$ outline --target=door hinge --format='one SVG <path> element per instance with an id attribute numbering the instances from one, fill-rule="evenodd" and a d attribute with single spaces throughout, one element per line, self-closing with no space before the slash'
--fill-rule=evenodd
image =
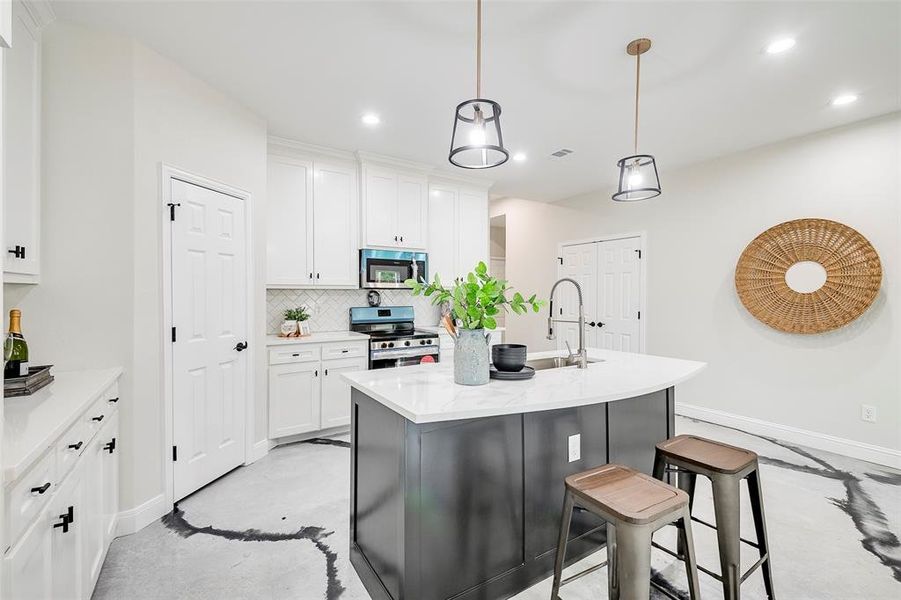
<path id="1" fill-rule="evenodd" d="M 636 249 L 633 251 L 637 252 L 638 255 L 638 259 L 641 259 L 642 257 L 642 250 L 640 249 Z"/>
<path id="2" fill-rule="evenodd" d="M 177 461 L 177 447 L 178 446 L 174 445 L 172 447 L 172 459 L 173 461 Z"/>
<path id="3" fill-rule="evenodd" d="M 168 203 L 167 206 L 169 207 L 170 213 L 170 221 L 175 221 L 175 208 L 181 204 L 179 203 Z"/>
<path id="4" fill-rule="evenodd" d="M 563 257 L 557 257 L 558 260 L 560 265 L 563 265 Z"/>
<path id="5" fill-rule="evenodd" d="M 176 341 L 177 336 L 176 333 L 176 327 L 173 326 L 171 329 L 171 339 L 172 343 L 175 343 Z"/>

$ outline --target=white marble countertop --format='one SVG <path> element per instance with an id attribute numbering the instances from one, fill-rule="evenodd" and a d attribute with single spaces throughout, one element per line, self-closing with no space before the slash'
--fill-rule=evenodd
<path id="1" fill-rule="evenodd" d="M 589 364 L 587 369 L 568 367 L 538 371 L 532 379 L 521 381 L 490 380 L 489 384 L 481 386 L 464 386 L 453 383 L 453 361 L 396 368 L 347 373 L 342 376 L 350 384 L 414 423 L 425 423 L 541 411 L 608 402 L 638 396 L 667 388 L 689 379 L 705 368 L 707 363 L 647 355 L 589 348 L 589 357 L 604 361 Z M 528 354 L 530 360 L 565 355 L 555 351 Z"/>
<path id="2" fill-rule="evenodd" d="M 53 383 L 29 396 L 4 398 L 4 409 L 2 467 L 4 483 L 8 483 L 22 475 L 65 430 L 73 424 L 76 420 L 123 373 L 121 368 L 53 373 L 55 379 Z"/>
<path id="3" fill-rule="evenodd" d="M 308 336 L 286 338 L 271 334 L 266 336 L 266 345 L 271 346 L 324 343 L 334 342 L 363 341 L 370 339 L 368 335 L 356 332 L 348 331 L 333 331 L 331 332 L 315 332 Z"/>

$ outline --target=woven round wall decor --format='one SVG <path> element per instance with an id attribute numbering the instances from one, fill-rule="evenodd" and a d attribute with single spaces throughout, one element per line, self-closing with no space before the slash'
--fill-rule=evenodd
<path id="1" fill-rule="evenodd" d="M 838 222 L 822 219 L 799 219 L 777 225 L 761 233 L 745 248 L 736 266 L 735 283 L 739 298 L 748 311 L 760 321 L 780 331 L 807 334 L 819 333 L 836 329 L 849 323 L 866 311 L 875 298 L 881 285 L 882 267 L 876 250 L 859 232 Z M 809 266 L 810 262 L 819 264 L 825 272 L 825 283 L 810 291 L 796 291 L 786 280 L 786 273 L 797 264 Z"/>

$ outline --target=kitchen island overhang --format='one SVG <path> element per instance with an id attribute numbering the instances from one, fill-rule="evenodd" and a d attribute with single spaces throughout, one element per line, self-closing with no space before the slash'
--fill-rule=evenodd
<path id="1" fill-rule="evenodd" d="M 352 390 L 350 547 L 352 562 L 372 598 L 400 600 L 506 598 L 550 575 L 563 495 L 563 477 L 607 462 L 618 462 L 650 473 L 655 443 L 674 435 L 674 386 L 702 371 L 705 363 L 601 350 L 588 350 L 594 362 L 585 370 L 569 367 L 540 371 L 529 381 L 493 381 L 487 386 L 470 387 L 454 385 L 452 365 L 445 363 L 345 374 Z M 603 522 L 587 512 L 574 515 L 568 564 L 603 547 L 605 540 Z M 571 453 L 570 438 L 577 435 L 578 459 Z M 557 356 L 558 352 L 531 354 L 530 359 Z"/>

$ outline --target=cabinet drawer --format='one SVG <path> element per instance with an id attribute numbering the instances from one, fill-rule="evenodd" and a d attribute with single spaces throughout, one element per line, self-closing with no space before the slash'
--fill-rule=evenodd
<path id="1" fill-rule="evenodd" d="M 354 342 L 350 343 L 331 343 L 322 345 L 322 360 L 329 360 L 343 358 L 354 358 L 366 356 L 367 351 L 365 343 Z"/>
<path id="2" fill-rule="evenodd" d="M 65 433 L 61 437 L 57 443 L 55 448 L 56 458 L 56 466 L 57 480 L 61 481 L 71 469 L 86 449 L 92 433 L 88 425 L 83 420 L 79 420 Z"/>
<path id="3" fill-rule="evenodd" d="M 317 345 L 300 345 L 296 346 L 290 346 L 269 350 L 269 365 L 303 362 L 318 361 L 320 358 L 320 347 Z"/>
<path id="4" fill-rule="evenodd" d="M 38 461 L 32 469 L 9 488 L 8 494 L 6 498 L 8 519 L 7 524 L 8 537 L 6 542 L 13 544 L 17 541 L 18 537 L 45 506 L 55 490 L 54 487 L 58 480 L 56 476 L 55 463 L 56 456 L 55 452 L 51 451 Z"/>

